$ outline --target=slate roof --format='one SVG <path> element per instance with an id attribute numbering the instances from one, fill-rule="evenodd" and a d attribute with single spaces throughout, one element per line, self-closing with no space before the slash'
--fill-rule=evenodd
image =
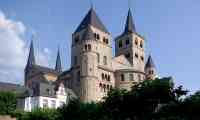
<path id="1" fill-rule="evenodd" d="M 37 70 L 39 72 L 46 73 L 50 73 L 58 75 L 61 74 L 59 72 L 51 68 L 46 67 L 38 65 L 34 65 L 33 67 L 32 65 L 32 68 Z"/>
<path id="2" fill-rule="evenodd" d="M 147 62 L 145 66 L 145 68 L 155 68 L 155 65 L 151 56 L 151 54 L 148 58 Z"/>
<path id="3" fill-rule="evenodd" d="M 88 27 L 90 25 L 94 27 L 99 29 L 104 32 L 109 33 L 105 26 L 104 25 L 101 21 L 93 8 L 91 8 L 80 24 L 76 30 L 75 33 L 78 32 L 79 32 L 84 29 Z"/>
<path id="4" fill-rule="evenodd" d="M 128 33 L 132 33 L 137 31 L 136 30 L 135 26 L 132 15 L 131 11 L 129 8 L 128 15 L 126 21 L 124 32 L 124 34 Z"/>
<path id="5" fill-rule="evenodd" d="M 62 66 L 61 61 L 59 48 L 58 50 L 56 62 L 55 70 L 60 73 L 61 71 L 62 73 Z"/>

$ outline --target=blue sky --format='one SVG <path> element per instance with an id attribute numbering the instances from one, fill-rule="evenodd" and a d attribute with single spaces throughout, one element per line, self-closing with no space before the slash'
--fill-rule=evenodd
<path id="1" fill-rule="evenodd" d="M 147 53 L 151 53 L 157 68 L 157 70 L 160 76 L 173 76 L 177 85 L 181 84 L 192 91 L 200 89 L 200 81 L 198 77 L 200 73 L 200 52 L 199 54 L 200 48 L 199 46 L 200 42 L 200 0 L 132 0 L 131 8 L 133 13 L 134 19 L 136 26 L 137 32 L 146 38 Z M 62 62 L 65 69 L 69 68 L 70 64 L 70 59 L 71 35 L 74 31 L 85 15 L 90 8 L 90 4 L 89 0 L 0 0 L 0 10 L 6 18 L 5 20 L 12 20 L 13 23 L 21 23 L 25 29 L 23 33 L 17 36 L 24 42 L 25 48 L 29 45 L 31 34 L 35 33 L 35 39 L 36 55 L 43 54 L 44 58 L 48 58 L 48 65 L 54 66 L 58 44 L 61 48 Z M 94 7 L 97 13 L 109 31 L 111 32 L 113 39 L 122 32 L 128 9 L 128 0 L 93 0 Z M 15 80 L 9 79 L 8 81 L 13 82 L 22 83 L 23 79 L 22 68 L 21 71 L 16 74 L 18 74 Z M 10 73 L 10 68 L 6 68 L 6 73 Z M 22 59 L 26 59 L 27 52 L 24 52 L 25 56 L 26 57 Z M 15 45 L 10 39 L 10 44 Z M 4 43 L 7 40 L 0 40 Z M 1 29 L 1 20 L 0 22 L 0 31 Z M 0 75 L 3 70 L 0 69 Z M 2 81 L 6 79 L 4 76 L 4 79 L 0 79 Z M 1 59 L 4 58 L 0 55 Z M 4 54 L 1 51 L 0 54 Z M 8 62 L 4 64 L 9 64 Z"/>

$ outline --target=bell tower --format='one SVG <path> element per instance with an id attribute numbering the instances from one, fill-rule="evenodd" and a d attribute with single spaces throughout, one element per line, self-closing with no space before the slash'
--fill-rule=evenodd
<path id="1" fill-rule="evenodd" d="M 145 43 L 144 39 L 141 35 L 136 32 L 136 28 L 133 19 L 131 10 L 129 7 L 128 13 L 124 30 L 122 34 L 115 39 L 115 56 L 117 56 L 124 55 L 130 63 L 135 70 L 140 72 L 144 72 L 144 62 L 145 58 L 144 43 Z"/>
<path id="2" fill-rule="evenodd" d="M 110 34 L 105 27 L 97 15 L 94 9 L 92 8 L 91 8 L 72 36 L 72 48 L 71 59 L 72 63 L 71 66 L 73 79 L 72 82 L 73 90 L 75 91 L 82 101 L 87 102 L 95 101 L 99 100 L 100 97 L 101 99 L 101 94 L 99 94 L 99 66 L 108 67 L 106 68 L 111 68 L 112 49 L 111 44 Z"/>

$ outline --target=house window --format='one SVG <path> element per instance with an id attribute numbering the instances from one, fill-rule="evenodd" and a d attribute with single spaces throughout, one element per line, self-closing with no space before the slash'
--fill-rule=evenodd
<path id="1" fill-rule="evenodd" d="M 121 81 L 125 81 L 124 74 L 121 74 Z"/>
<path id="2" fill-rule="evenodd" d="M 121 48 L 122 46 L 122 40 L 120 40 L 118 44 L 118 47 Z"/>
<path id="3" fill-rule="evenodd" d="M 104 65 L 107 65 L 107 56 L 105 56 L 104 55 L 103 60 Z"/>
<path id="4" fill-rule="evenodd" d="M 48 106 L 48 100 L 47 99 L 43 99 L 43 108 L 47 108 Z"/>
<path id="5" fill-rule="evenodd" d="M 74 56 L 74 65 L 77 65 L 77 56 Z"/>
<path id="6" fill-rule="evenodd" d="M 129 77 L 130 81 L 133 81 L 134 79 L 134 77 L 132 73 L 128 75 L 130 76 Z"/>
<path id="7" fill-rule="evenodd" d="M 130 43 L 129 39 L 126 40 L 126 45 L 129 45 Z"/>
<path id="8" fill-rule="evenodd" d="M 51 106 L 52 108 L 56 108 L 56 101 L 55 100 L 51 100 Z"/>

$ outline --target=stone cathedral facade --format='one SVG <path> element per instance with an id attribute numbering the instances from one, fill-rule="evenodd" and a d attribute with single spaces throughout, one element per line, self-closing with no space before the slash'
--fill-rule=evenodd
<path id="1" fill-rule="evenodd" d="M 72 35 L 71 56 L 71 66 L 69 70 L 62 70 L 60 54 L 59 50 L 57 56 L 56 65 L 54 69 L 38 65 L 36 63 L 34 54 L 33 43 L 31 44 L 29 56 L 26 68 L 25 69 L 25 86 L 31 89 L 36 92 L 40 91 L 36 89 L 41 83 L 48 84 L 45 88 L 46 88 L 48 92 L 52 89 L 52 86 L 56 86 L 62 84 L 64 85 L 66 89 L 71 90 L 80 100 L 84 102 L 99 101 L 107 94 L 107 92 L 113 88 L 125 89 L 130 90 L 131 86 L 136 83 L 142 81 L 146 79 L 152 80 L 156 78 L 156 73 L 155 66 L 151 57 L 145 58 L 145 41 L 143 37 L 137 32 L 132 16 L 131 10 L 129 8 L 128 12 L 127 19 L 126 18 L 124 29 L 121 34 L 114 39 L 115 47 L 115 55 L 112 54 L 112 40 L 111 35 L 102 22 L 98 16 L 93 8 L 91 8 L 82 21 L 78 27 Z M 46 90 L 40 90 L 44 93 Z"/>

